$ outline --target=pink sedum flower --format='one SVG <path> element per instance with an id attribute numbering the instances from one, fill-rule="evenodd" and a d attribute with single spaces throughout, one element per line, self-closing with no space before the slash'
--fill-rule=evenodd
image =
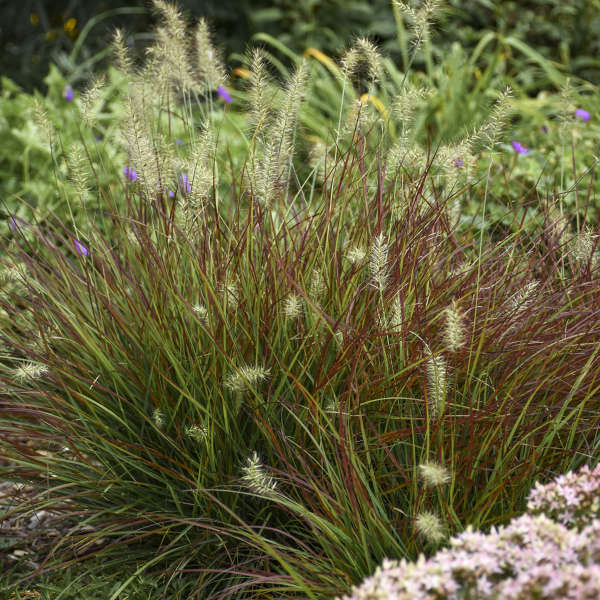
<path id="1" fill-rule="evenodd" d="M 469 529 L 449 540 L 449 548 L 440 551 L 428 560 L 422 554 L 416 562 L 384 560 L 381 566 L 352 591 L 344 600 L 368 600 L 378 598 L 389 600 L 427 600 L 476 598 L 480 600 L 572 600 L 600 598 L 600 465 L 592 471 L 586 466 L 576 474 L 568 473 L 545 485 L 537 484 L 530 494 L 527 509 L 541 514 L 525 514 L 502 527 L 494 528 L 487 534 Z M 568 505 L 573 508 L 579 528 L 568 528 L 566 524 L 555 520 Z"/>

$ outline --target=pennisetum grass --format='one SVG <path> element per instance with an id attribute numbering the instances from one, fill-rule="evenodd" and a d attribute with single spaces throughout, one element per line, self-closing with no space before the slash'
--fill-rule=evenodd
<path id="1" fill-rule="evenodd" d="M 117 35 L 118 61 L 130 74 L 123 134 L 131 165 L 121 189 L 96 188 L 107 204 L 102 228 L 86 222 L 82 240 L 58 219 L 33 228 L 33 242 L 14 235 L 3 240 L 2 266 L 9 275 L 0 300 L 0 339 L 7 350 L 0 365 L 2 452 L 14 465 L 5 474 L 39 489 L 36 504 L 19 507 L 24 514 L 40 506 L 56 508 L 71 526 L 68 536 L 53 547 L 43 570 L 96 556 L 131 568 L 131 576 L 110 596 L 115 599 L 140 572 L 186 583 L 190 598 L 263 597 L 325 598 L 346 593 L 388 556 L 413 558 L 469 525 L 480 529 L 506 521 L 523 508 L 531 485 L 540 474 L 566 470 L 587 460 L 597 449 L 600 328 L 600 295 L 592 234 L 582 230 L 565 262 L 558 259 L 551 226 L 534 233 L 519 227 L 499 239 L 470 235 L 448 211 L 450 197 L 467 192 L 463 182 L 441 187 L 435 154 L 420 153 L 421 164 L 394 157 L 394 174 L 388 170 L 368 124 L 357 117 L 348 136 L 337 126 L 334 164 L 325 165 L 323 180 L 300 177 L 293 154 L 302 146 L 302 114 L 310 70 L 303 62 L 282 88 L 269 80 L 263 52 L 252 54 L 248 122 L 240 126 L 247 154 L 239 170 L 226 161 L 218 143 L 229 117 L 213 96 L 225 80 L 203 23 L 196 30 L 197 57 L 216 58 L 213 67 L 189 55 L 187 27 L 177 9 L 155 1 L 165 20 L 145 66 L 134 69 Z M 370 43 L 360 39 L 341 67 L 350 74 L 364 59 L 371 84 L 377 81 L 380 58 Z M 488 145 L 497 142 L 504 109 L 501 105 L 475 136 Z M 186 146 L 177 146 L 169 134 L 169 122 L 185 121 Z M 91 189 L 73 158 L 70 177 L 89 195 Z M 443 160 L 455 160 L 456 145 Z M 401 122 L 409 136 L 409 114 Z"/>

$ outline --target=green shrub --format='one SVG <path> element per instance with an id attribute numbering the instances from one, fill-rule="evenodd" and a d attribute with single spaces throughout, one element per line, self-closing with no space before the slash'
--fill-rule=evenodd
<path id="1" fill-rule="evenodd" d="M 98 189 L 111 187 L 122 179 L 112 167 L 126 160 L 115 138 L 116 127 L 123 111 L 119 97 L 125 78 L 112 68 L 90 111 L 94 121 L 94 127 L 82 127 L 83 98 L 79 92 L 73 91 L 73 100 L 67 100 L 67 92 L 71 89 L 56 68 L 52 67 L 45 80 L 49 91 L 45 98 L 25 93 L 5 77 L 2 81 L 2 95 L 0 99 L 0 132 L 3 142 L 0 152 L 0 190 L 2 197 L 3 224 L 5 229 L 11 216 L 28 222 L 34 218 L 41 222 L 51 214 L 70 220 L 84 212 L 97 210 L 102 199 Z M 78 178 L 88 190 L 83 195 L 76 182 Z M 49 144 L 48 134 L 52 139 Z"/>

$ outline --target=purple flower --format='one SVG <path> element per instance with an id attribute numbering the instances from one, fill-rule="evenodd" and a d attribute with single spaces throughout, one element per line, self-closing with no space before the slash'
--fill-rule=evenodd
<path id="1" fill-rule="evenodd" d="M 124 169 L 124 173 L 125 177 L 131 181 L 136 181 L 137 179 L 137 174 L 135 170 L 131 167 L 127 165 Z"/>
<path id="2" fill-rule="evenodd" d="M 220 85 L 217 89 L 217 93 L 226 103 L 230 103 L 232 102 L 232 98 L 228 91 L 225 87 L 221 86 Z"/>
<path id="3" fill-rule="evenodd" d="M 175 138 L 176 145 L 184 145 L 184 141 L 178 138 Z"/>
<path id="4" fill-rule="evenodd" d="M 20 230 L 16 220 L 14 216 L 11 216 L 9 223 L 9 227 L 12 232 L 15 233 Z"/>
<path id="5" fill-rule="evenodd" d="M 63 92 L 64 98 L 69 102 L 73 101 L 74 96 L 74 92 L 71 86 L 72 85 L 67 84 L 64 87 Z"/>
<path id="6" fill-rule="evenodd" d="M 88 255 L 88 251 L 87 249 L 82 243 L 75 239 L 74 242 L 75 251 L 81 256 L 86 256 Z"/>
<path id="7" fill-rule="evenodd" d="M 163 192 L 167 194 L 169 198 L 173 198 L 175 195 L 174 191 L 170 189 L 169 185 L 165 185 L 157 184 L 157 188 L 159 192 Z"/>
<path id="8" fill-rule="evenodd" d="M 575 116 L 583 121 L 589 121 L 590 119 L 590 113 L 587 111 L 583 109 L 577 109 L 575 112 Z"/>
<path id="9" fill-rule="evenodd" d="M 455 158 L 453 162 L 457 168 L 462 166 L 463 164 L 463 163 L 462 159 L 458 158 Z"/>
<path id="10" fill-rule="evenodd" d="M 545 125 L 544 124 L 541 128 L 542 133 L 547 134 L 548 132 L 548 127 Z"/>
<path id="11" fill-rule="evenodd" d="M 190 193 L 192 188 L 191 184 L 186 174 L 182 174 L 180 177 L 180 182 L 184 192 L 186 195 Z"/>
<path id="12" fill-rule="evenodd" d="M 513 148 L 517 154 L 527 154 L 529 151 L 529 149 L 523 146 L 520 142 L 516 141 L 513 141 L 512 144 Z"/>

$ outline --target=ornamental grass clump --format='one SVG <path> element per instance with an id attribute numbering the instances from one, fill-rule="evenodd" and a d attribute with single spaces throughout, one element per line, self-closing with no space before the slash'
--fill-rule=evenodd
<path id="1" fill-rule="evenodd" d="M 306 148 L 302 123 L 313 72 L 302 64 L 283 87 L 261 74 L 262 53 L 254 54 L 250 107 L 237 102 L 241 90 L 232 90 L 232 104 L 211 97 L 218 92 L 188 56 L 179 13 L 166 13 L 160 45 L 175 37 L 177 49 L 151 51 L 148 64 L 137 67 L 120 58 L 130 71 L 121 140 L 128 158 L 112 167 L 121 185 L 104 188 L 95 179 L 86 189 L 103 203 L 102 228 L 92 218 L 74 225 L 57 218 L 28 226 L 29 239 L 12 233 L 2 240 L 2 266 L 10 276 L 0 295 L 0 341 L 6 349 L 0 361 L 2 453 L 12 464 L 1 473 L 36 488 L 37 497 L 16 509 L 25 515 L 42 506 L 59 512 L 70 533 L 50 547 L 45 570 L 98 556 L 137 573 L 154 573 L 166 590 L 177 579 L 190 598 L 265 597 L 325 598 L 345 594 L 389 556 L 413 558 L 468 526 L 483 528 L 506 522 L 524 507 L 532 482 L 544 473 L 574 469 L 594 446 L 599 423 L 600 292 L 598 268 L 567 262 L 554 251 L 552 232 L 546 227 L 533 232 L 515 224 L 491 238 L 477 235 L 448 215 L 449 200 L 470 190 L 444 187 L 425 152 L 423 169 L 398 163 L 396 177 L 387 177 L 383 140 L 357 116 L 350 135 L 341 134 L 321 182 L 314 169 L 302 178 Z M 246 153 L 241 161 L 229 156 L 230 120 Z M 435 462 L 452 474 L 437 473 L 438 485 L 420 485 Z M 16 369 L 32 363 L 40 377 L 15 377 Z M 176 56 L 192 65 L 166 69 Z M 127 578 L 113 593 L 115 600 L 132 582 Z M 181 125 L 186 143 L 178 144 L 173 133 Z M 334 136 L 338 113 L 330 116 Z M 342 105 L 342 122 L 351 111 Z"/>

